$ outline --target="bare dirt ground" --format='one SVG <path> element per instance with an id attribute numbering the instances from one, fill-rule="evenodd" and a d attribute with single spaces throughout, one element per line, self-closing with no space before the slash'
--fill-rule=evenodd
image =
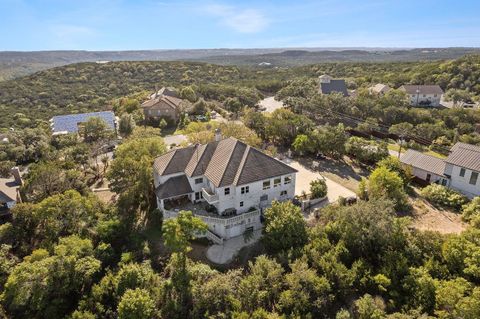
<path id="1" fill-rule="evenodd" d="M 458 234 L 465 230 L 468 225 L 461 220 L 461 214 L 446 210 L 438 209 L 434 207 L 429 203 L 423 199 L 417 198 L 412 201 L 413 209 L 411 216 L 413 220 L 413 227 L 420 230 L 436 231 L 445 234 Z"/>
<path id="2" fill-rule="evenodd" d="M 294 159 L 306 167 L 312 168 L 315 161 L 317 165 L 314 170 L 329 179 L 339 184 L 353 192 L 357 192 L 359 181 L 360 183 L 362 177 L 368 177 L 369 173 L 367 170 L 356 166 L 347 158 L 343 160 L 323 159 L 314 159 L 307 157 L 300 157 Z"/>

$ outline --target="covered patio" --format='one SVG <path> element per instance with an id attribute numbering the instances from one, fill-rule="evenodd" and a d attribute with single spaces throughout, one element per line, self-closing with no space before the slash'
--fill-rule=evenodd
<path id="1" fill-rule="evenodd" d="M 181 175 L 172 177 L 156 188 L 155 191 L 159 204 L 159 209 L 166 210 L 168 206 L 171 207 L 177 204 L 180 205 L 186 201 L 190 202 L 193 191 L 187 178 L 185 175 Z"/>

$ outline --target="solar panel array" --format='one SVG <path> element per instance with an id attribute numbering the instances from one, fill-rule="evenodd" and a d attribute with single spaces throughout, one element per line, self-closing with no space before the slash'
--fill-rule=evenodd
<path id="1" fill-rule="evenodd" d="M 100 112 L 96 112 L 86 113 L 55 116 L 52 119 L 52 128 L 54 133 L 63 132 L 74 133 L 78 132 L 78 124 L 83 123 L 87 121 L 93 117 L 98 117 L 104 120 L 110 128 L 115 129 L 115 114 L 111 111 L 104 111 Z"/>

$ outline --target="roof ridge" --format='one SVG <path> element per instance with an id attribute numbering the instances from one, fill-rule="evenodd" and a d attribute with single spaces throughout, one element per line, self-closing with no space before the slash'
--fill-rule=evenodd
<path id="1" fill-rule="evenodd" d="M 233 182 L 234 185 L 237 185 L 238 181 L 239 178 L 243 171 L 244 166 L 246 161 L 246 159 L 250 152 L 251 148 L 251 146 L 247 144 L 246 143 L 246 148 L 243 155 L 237 171 Z"/>
<path id="2" fill-rule="evenodd" d="M 235 143 L 233 147 L 231 152 L 230 153 L 227 161 L 227 165 L 226 165 L 224 170 L 223 170 L 221 178 L 219 180 L 219 185 L 222 185 L 223 178 L 225 177 L 225 173 L 228 166 L 232 158 L 234 151 L 235 153 L 235 149 L 237 146 L 238 140 L 234 139 L 235 141 Z M 227 138 L 228 139 L 231 137 Z"/>

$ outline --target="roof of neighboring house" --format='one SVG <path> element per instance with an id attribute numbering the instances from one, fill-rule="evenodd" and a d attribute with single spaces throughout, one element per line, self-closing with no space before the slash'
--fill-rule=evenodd
<path id="1" fill-rule="evenodd" d="M 175 97 L 163 95 L 160 95 L 143 102 L 141 106 L 145 108 L 146 107 L 153 107 L 157 105 L 161 102 L 163 102 L 172 108 L 172 109 L 177 110 L 180 106 L 180 105 L 183 101 L 184 100 Z"/>
<path id="2" fill-rule="evenodd" d="M 370 88 L 371 91 L 377 93 L 386 92 L 390 90 L 390 87 L 387 85 L 379 83 L 371 87 Z"/>
<path id="3" fill-rule="evenodd" d="M 193 191 L 187 178 L 185 175 L 175 176 L 170 178 L 164 183 L 160 185 L 156 188 L 155 193 L 159 199 L 165 199 L 179 196 L 187 194 L 194 192 Z"/>
<path id="4" fill-rule="evenodd" d="M 445 161 L 446 162 L 451 164 L 480 172 L 480 146 L 477 146 L 469 144 L 458 142 L 451 149 L 450 154 Z"/>
<path id="5" fill-rule="evenodd" d="M 0 178 L 0 202 L 5 202 L 16 201 L 17 199 L 17 189 L 18 189 L 20 185 L 16 181 L 12 179 Z"/>
<path id="6" fill-rule="evenodd" d="M 154 93 L 150 95 L 150 98 L 154 98 L 157 96 L 162 95 L 174 97 L 178 98 L 179 97 L 177 92 L 175 88 L 173 87 L 162 87 L 161 89 Z"/>
<path id="7" fill-rule="evenodd" d="M 103 111 L 101 112 L 96 112 L 86 113 L 55 116 L 51 119 L 53 132 L 63 132 L 74 133 L 78 132 L 78 124 L 83 123 L 87 121 L 93 117 L 98 117 L 104 120 L 111 129 L 115 129 L 115 114 L 111 111 Z"/>
<path id="8" fill-rule="evenodd" d="M 400 160 L 404 164 L 409 165 L 440 176 L 444 176 L 445 166 L 445 162 L 443 159 L 429 155 L 427 155 L 417 151 L 409 149 L 406 153 L 402 154 Z"/>
<path id="9" fill-rule="evenodd" d="M 399 88 L 404 90 L 409 94 L 417 94 L 417 89 L 419 94 L 440 94 L 440 95 L 444 93 L 440 86 L 436 85 L 404 85 Z"/>
<path id="10" fill-rule="evenodd" d="M 327 83 L 320 83 L 320 93 L 324 94 L 328 94 L 336 92 L 342 93 L 344 96 L 348 96 L 348 93 L 346 85 L 345 80 L 341 79 L 332 79 Z"/>
<path id="11" fill-rule="evenodd" d="M 229 185 L 242 185 L 265 179 L 298 172 L 288 165 L 276 159 L 265 154 L 259 150 L 244 143 L 234 138 L 227 138 L 217 142 L 213 142 L 203 145 L 198 145 L 180 149 L 173 150 L 157 158 L 154 163 L 154 168 L 159 175 L 165 175 L 183 172 L 191 177 L 203 175 L 207 177 L 216 187 L 221 187 Z"/>

